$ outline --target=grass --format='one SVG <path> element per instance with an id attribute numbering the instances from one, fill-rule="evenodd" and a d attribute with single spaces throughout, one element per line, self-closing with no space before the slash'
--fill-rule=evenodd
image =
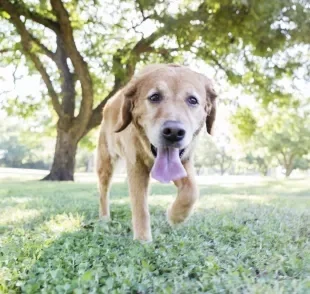
<path id="1" fill-rule="evenodd" d="M 0 182 L 0 292 L 7 293 L 163 293 L 310 293 L 310 180 L 302 180 L 264 182 L 254 185 L 241 185 L 201 186 L 201 197 L 196 212 L 187 223 L 175 229 L 170 228 L 165 219 L 165 209 L 174 198 L 175 190 L 171 185 L 153 185 L 150 198 L 150 206 L 152 219 L 153 243 L 143 245 L 132 240 L 130 207 L 125 184 L 114 184 L 112 191 L 112 222 L 106 224 L 97 222 L 98 205 L 96 184 L 25 182 Z"/>

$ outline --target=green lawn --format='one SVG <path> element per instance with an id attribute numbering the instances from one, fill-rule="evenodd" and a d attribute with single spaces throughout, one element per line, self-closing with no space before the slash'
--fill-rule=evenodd
<path id="1" fill-rule="evenodd" d="M 130 208 L 126 184 L 114 184 L 112 191 L 112 222 L 107 224 L 97 222 L 97 189 L 95 184 L 54 183 L 38 182 L 0 182 L 0 293 L 14 293 L 19 292 L 38 293 L 128 293 L 310 293 L 310 179 L 261 183 L 251 185 L 201 186 L 201 198 L 195 214 L 186 224 L 174 229 L 170 228 L 165 219 L 165 210 L 174 197 L 175 189 L 169 185 L 153 185 L 150 198 L 152 221 L 153 243 L 143 245 L 132 240 Z"/>

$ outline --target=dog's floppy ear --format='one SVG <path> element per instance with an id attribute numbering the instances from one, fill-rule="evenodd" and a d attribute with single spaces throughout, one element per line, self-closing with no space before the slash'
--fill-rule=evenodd
<path id="1" fill-rule="evenodd" d="M 217 95 L 214 89 L 212 82 L 207 77 L 205 86 L 206 88 L 207 108 L 207 112 L 206 125 L 207 131 L 211 136 L 213 133 L 213 126 L 216 116 L 216 99 Z"/>
<path id="2" fill-rule="evenodd" d="M 132 111 L 134 107 L 134 98 L 136 95 L 137 90 L 137 86 L 136 82 L 131 82 L 123 89 L 122 98 L 122 103 L 119 114 L 118 119 L 118 121 L 116 125 L 116 133 L 123 131 L 130 124 L 132 120 Z"/>

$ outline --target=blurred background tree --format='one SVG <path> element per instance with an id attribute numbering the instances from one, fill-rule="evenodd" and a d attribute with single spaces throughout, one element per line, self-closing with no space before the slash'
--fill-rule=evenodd
<path id="1" fill-rule="evenodd" d="M 252 0 L 220 1 L 216 0 L 206 1 L 118 1 L 92 0 L 70 1 L 52 0 L 32 1 L 0 0 L 0 65 L 13 67 L 13 76 L 16 84 L 27 76 L 40 76 L 43 83 L 40 89 L 40 95 L 29 95 L 21 99 L 20 95 L 4 92 L 1 96 L 2 108 L 11 114 L 21 115 L 25 117 L 38 117 L 38 121 L 48 117 L 50 126 L 55 128 L 49 133 L 57 137 L 53 160 L 47 180 L 73 180 L 75 161 L 78 144 L 94 128 L 99 125 L 101 118 L 101 111 L 108 99 L 127 82 L 137 69 L 148 63 L 159 62 L 176 62 L 197 67 L 201 71 L 212 68 L 231 84 L 242 88 L 243 92 L 256 98 L 260 105 L 280 107 L 289 103 L 291 95 L 289 88 L 283 86 L 283 82 L 287 78 L 292 86 L 309 77 L 310 6 L 306 0 L 256 1 Z M 235 97 L 230 97 L 230 103 L 237 105 L 241 102 Z"/>
<path id="2" fill-rule="evenodd" d="M 46 137 L 32 127 L 32 135 L 29 135 L 29 125 L 26 127 L 21 127 L 21 121 L 13 121 L 8 118 L 0 119 L 0 167 L 26 168 L 39 169 L 49 169 L 52 158 L 51 154 L 47 152 L 49 143 Z"/>
<path id="3" fill-rule="evenodd" d="M 309 168 L 309 160 L 308 156 L 310 152 L 310 119 L 309 104 L 307 101 L 302 104 L 292 98 L 289 104 L 279 108 L 263 109 L 257 112 L 256 117 L 249 108 L 239 108 L 232 118 L 232 123 L 235 123 L 235 135 L 249 152 L 245 159 L 251 164 L 255 164 L 262 173 L 266 175 L 269 168 L 277 164 L 283 167 L 286 177 L 290 176 L 293 170 L 298 168 L 304 170 Z M 248 126 L 255 126 L 253 128 Z"/>
<path id="4" fill-rule="evenodd" d="M 199 145 L 196 151 L 195 164 L 199 174 L 203 173 L 202 169 L 206 167 L 219 174 L 223 176 L 232 166 L 234 162 L 235 155 L 235 151 L 230 143 L 230 139 L 227 135 L 223 134 L 217 137 L 216 140 L 213 139 L 208 136 L 202 137 Z"/>

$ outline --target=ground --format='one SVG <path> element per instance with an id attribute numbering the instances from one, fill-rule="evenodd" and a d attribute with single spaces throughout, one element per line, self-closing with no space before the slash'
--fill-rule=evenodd
<path id="1" fill-rule="evenodd" d="M 153 184 L 150 199 L 152 220 L 153 242 L 149 244 L 142 244 L 132 240 L 129 200 L 127 196 L 127 187 L 125 183 L 114 183 L 112 191 L 112 220 L 109 224 L 97 222 L 98 204 L 96 183 L 50 183 L 33 181 L 15 182 L 4 180 L 0 183 L 0 293 L 36 293 L 40 291 L 46 293 L 226 293 L 310 293 L 310 179 L 303 180 L 277 181 L 267 180 L 244 184 L 233 184 L 201 185 L 201 197 L 197 209 L 192 217 L 186 224 L 174 229 L 167 224 L 165 217 L 165 210 L 174 197 L 175 191 L 174 186 Z"/>

